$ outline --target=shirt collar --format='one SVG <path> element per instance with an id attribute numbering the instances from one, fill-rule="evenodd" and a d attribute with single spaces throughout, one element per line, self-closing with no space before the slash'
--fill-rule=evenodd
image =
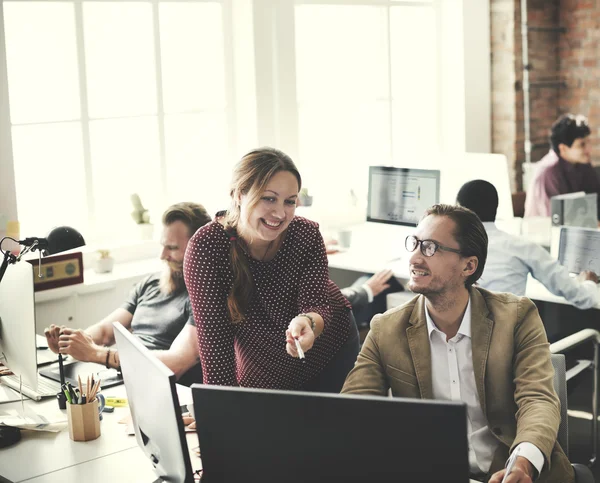
<path id="1" fill-rule="evenodd" d="M 457 333 L 467 337 L 471 338 L 471 300 L 469 295 L 469 300 L 459 328 Z M 442 333 L 435 324 L 430 315 L 427 308 L 427 304 L 425 302 L 425 312 L 427 324 L 429 338 L 431 338 L 431 335 L 434 330 Z"/>

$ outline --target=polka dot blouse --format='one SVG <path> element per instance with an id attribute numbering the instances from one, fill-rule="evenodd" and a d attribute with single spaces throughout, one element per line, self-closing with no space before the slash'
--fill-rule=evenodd
<path id="1" fill-rule="evenodd" d="M 324 244 L 316 223 L 296 216 L 288 227 L 287 234 L 276 256 L 270 261 L 258 261 L 249 256 L 249 264 L 255 286 L 254 294 L 249 302 L 244 321 L 238 324 L 231 323 L 227 306 L 227 297 L 232 287 L 233 277 L 230 261 L 230 240 L 221 224 L 215 221 L 199 229 L 189 242 L 185 255 L 184 274 L 196 323 L 199 351 L 203 369 L 203 382 L 207 384 L 279 389 L 300 389 L 323 369 L 349 337 L 349 304 L 335 284 L 329 280 L 327 258 Z M 285 351 L 286 342 L 285 332 L 291 320 L 299 313 L 316 312 L 323 317 L 325 328 L 304 360 L 294 358 Z"/>

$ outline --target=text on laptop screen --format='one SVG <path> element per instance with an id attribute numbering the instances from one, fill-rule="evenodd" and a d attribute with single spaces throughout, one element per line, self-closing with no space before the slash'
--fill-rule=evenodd
<path id="1" fill-rule="evenodd" d="M 371 166 L 369 170 L 369 185 L 367 221 L 413 226 L 417 225 L 419 220 L 427 208 L 439 202 L 440 180 L 440 171 L 377 166 Z"/>
<path id="2" fill-rule="evenodd" d="M 560 263 L 565 266 L 570 273 L 579 273 L 586 270 L 600 273 L 600 231 L 593 229 L 589 229 L 574 227 L 562 227 L 560 234 L 559 251 L 558 258 Z"/>

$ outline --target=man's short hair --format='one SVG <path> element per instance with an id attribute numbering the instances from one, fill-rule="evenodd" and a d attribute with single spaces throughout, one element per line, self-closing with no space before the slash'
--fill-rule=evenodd
<path id="1" fill-rule="evenodd" d="M 423 218 L 429 215 L 440 216 L 445 216 L 454 221 L 456 228 L 453 234 L 460 248 L 461 256 L 466 257 L 476 256 L 478 260 L 478 266 L 475 272 L 465 280 L 465 287 L 468 289 L 480 278 L 484 268 L 487 257 L 488 245 L 488 237 L 485 229 L 479 217 L 472 211 L 464 207 L 456 205 L 440 204 L 436 204 L 426 210 Z"/>
<path id="2" fill-rule="evenodd" d="M 574 141 L 579 138 L 584 138 L 590 135 L 591 131 L 586 117 L 582 115 L 565 114 L 558 118 L 553 124 L 551 128 L 550 141 L 551 147 L 556 154 L 560 156 L 559 144 L 564 144 L 569 147 L 571 147 Z"/>
<path id="3" fill-rule="evenodd" d="M 170 206 L 163 214 L 162 221 L 163 225 L 167 226 L 177 221 L 182 221 L 188 228 L 190 237 L 201 227 L 212 221 L 210 216 L 205 208 L 199 204 L 191 202 L 182 202 Z"/>
<path id="4" fill-rule="evenodd" d="M 477 179 L 467 182 L 459 190 L 456 201 L 458 204 L 476 213 L 482 222 L 495 222 L 499 200 L 497 191 L 494 185 L 484 180 Z"/>

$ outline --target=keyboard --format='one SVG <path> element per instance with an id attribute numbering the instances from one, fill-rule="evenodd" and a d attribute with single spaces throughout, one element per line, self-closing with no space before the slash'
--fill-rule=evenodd
<path id="1" fill-rule="evenodd" d="M 24 395 L 34 400 L 39 400 L 45 397 L 55 397 L 60 390 L 60 384 L 56 382 L 38 375 L 37 380 L 37 389 L 35 390 L 24 383 L 21 385 L 20 379 L 17 375 L 1 376 L 0 381 L 9 387 L 18 392 L 21 390 Z"/>

